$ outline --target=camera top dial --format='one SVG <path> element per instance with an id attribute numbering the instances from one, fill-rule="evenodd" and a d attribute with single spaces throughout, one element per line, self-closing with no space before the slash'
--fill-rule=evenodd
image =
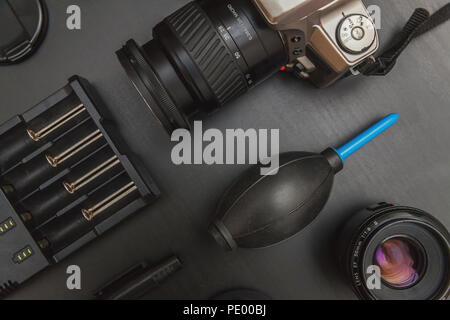
<path id="1" fill-rule="evenodd" d="M 337 29 L 337 37 L 339 44 L 344 51 L 353 54 L 361 54 L 367 51 L 372 45 L 376 38 L 376 29 L 374 23 L 369 17 L 359 14 L 356 14 L 347 16 L 342 20 Z"/>

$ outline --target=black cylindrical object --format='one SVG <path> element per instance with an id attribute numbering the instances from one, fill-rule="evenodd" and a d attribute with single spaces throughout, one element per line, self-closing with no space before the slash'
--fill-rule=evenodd
<path id="1" fill-rule="evenodd" d="M 95 226 L 96 221 L 89 221 L 85 219 L 82 213 L 83 206 L 78 206 L 61 216 L 57 217 L 38 229 L 38 233 L 41 237 L 40 244 L 42 249 L 49 250 L 53 254 L 58 252 L 63 249 L 76 240 L 80 238 Z"/>
<path id="2" fill-rule="evenodd" d="M 359 298 L 373 300 L 419 300 L 444 299 L 448 297 L 450 292 L 450 235 L 447 229 L 436 219 L 426 212 L 415 208 L 396 206 L 385 203 L 380 203 L 354 214 L 350 218 L 340 230 L 340 236 L 337 249 L 338 259 L 348 280 Z M 367 284 L 369 277 L 373 275 L 373 266 L 380 268 L 381 280 L 379 288 L 369 288 Z"/>
<path id="3" fill-rule="evenodd" d="M 128 270 L 99 290 L 95 295 L 98 300 L 137 300 L 150 291 L 156 288 L 176 272 L 182 268 L 182 262 L 176 257 L 172 257 L 155 267 L 151 267 L 146 261 Z"/>
<path id="4" fill-rule="evenodd" d="M 169 132 L 177 128 L 190 128 L 189 118 L 199 112 L 210 112 L 217 109 L 271 75 L 287 62 L 287 54 L 280 34 L 269 28 L 261 15 L 250 1 L 244 0 L 216 1 L 200 0 L 188 4 L 156 26 L 153 33 L 154 39 L 140 48 L 134 40 L 130 40 L 117 54 L 128 75 L 150 108 Z"/>
<path id="5" fill-rule="evenodd" d="M 4 172 L 12 166 L 20 162 L 20 160 L 41 145 L 39 142 L 34 142 L 31 138 L 27 133 L 26 129 L 24 125 L 20 125 L 7 132 L 0 136 L 0 173 Z"/>
<path id="6" fill-rule="evenodd" d="M 107 184 L 93 193 L 89 195 L 88 199 L 79 205 L 67 212 L 51 220 L 37 229 L 37 238 L 40 238 L 41 247 L 46 250 L 50 250 L 51 253 L 57 253 L 71 243 L 80 238 L 91 230 L 99 223 L 107 218 L 135 199 L 140 194 L 136 189 L 125 197 L 119 199 L 119 201 L 114 202 L 114 197 L 110 197 L 119 189 L 131 181 L 129 177 L 126 173 L 122 173 L 112 181 Z M 88 210 L 94 206 L 101 207 L 106 206 L 108 207 L 96 216 L 91 219 L 87 219 L 83 211 Z M 107 206 L 110 203 L 114 205 Z"/>
<path id="7" fill-rule="evenodd" d="M 61 172 L 61 171 L 79 161 L 105 144 L 105 140 L 102 138 L 101 133 L 96 127 L 93 122 L 86 122 L 58 140 L 52 147 L 27 162 L 16 167 L 1 178 L 0 184 L 13 187 L 14 195 L 19 198 L 24 196 L 33 191 L 46 181 Z M 55 159 L 60 159 L 60 163 Z"/>
<path id="8" fill-rule="evenodd" d="M 56 105 L 37 117 L 26 123 L 20 123 L 10 130 L 0 135 L 0 173 L 2 173 L 14 165 L 18 164 L 21 160 L 47 143 L 58 137 L 85 120 L 88 116 L 85 108 L 78 100 L 71 96 L 61 101 Z"/>
<path id="9" fill-rule="evenodd" d="M 40 183 L 44 182 L 59 172 L 49 164 L 49 163 L 43 155 L 34 158 L 30 161 L 17 167 L 2 177 L 1 181 L 3 185 L 11 186 L 14 191 L 14 194 L 19 198 L 36 189 Z"/>
<path id="10" fill-rule="evenodd" d="M 59 211 L 76 199 L 98 187 L 122 171 L 123 167 L 119 164 L 119 160 L 115 157 L 113 151 L 109 148 L 102 148 L 91 157 L 82 162 L 75 167 L 65 176 L 48 187 L 34 194 L 21 202 L 19 206 L 29 219 L 31 225 L 38 226 L 53 216 Z"/>
<path id="11" fill-rule="evenodd" d="M 63 208 L 68 204 L 75 199 L 75 195 L 68 193 L 60 181 L 57 181 L 60 183 L 56 183 L 40 192 L 33 195 L 20 203 L 20 207 L 23 211 L 22 216 L 24 221 L 26 222 L 30 221 L 33 226 L 38 226 L 52 217 L 62 208 Z"/>

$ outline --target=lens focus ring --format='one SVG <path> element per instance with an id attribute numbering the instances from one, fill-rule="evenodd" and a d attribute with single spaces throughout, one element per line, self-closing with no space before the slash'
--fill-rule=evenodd
<path id="1" fill-rule="evenodd" d="M 213 92 L 219 103 L 223 105 L 234 97 L 247 91 L 248 87 L 244 76 L 235 62 L 233 57 L 207 16 L 197 3 L 194 2 L 187 5 L 169 17 L 165 20 L 169 23 L 199 69 Z"/>

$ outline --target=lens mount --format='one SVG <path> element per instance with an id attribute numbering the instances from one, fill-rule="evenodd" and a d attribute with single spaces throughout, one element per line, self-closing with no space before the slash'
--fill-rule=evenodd
<path id="1" fill-rule="evenodd" d="M 446 228 L 438 221 L 426 212 L 415 208 L 396 206 L 383 203 L 359 212 L 348 221 L 343 229 L 340 240 L 341 264 L 352 284 L 353 289 L 359 298 L 373 300 L 431 300 L 447 298 L 450 292 L 450 236 Z M 381 288 L 369 288 L 367 282 L 373 273 L 367 271 L 373 266 L 378 266 L 381 270 Z M 406 272 L 411 278 L 404 277 Z"/>

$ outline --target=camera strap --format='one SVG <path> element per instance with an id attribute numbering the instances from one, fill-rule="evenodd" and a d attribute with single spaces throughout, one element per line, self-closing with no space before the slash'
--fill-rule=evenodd
<path id="1" fill-rule="evenodd" d="M 383 76 L 388 74 L 394 67 L 398 58 L 412 40 L 440 25 L 450 19 L 450 3 L 449 3 L 443 7 L 432 15 L 427 10 L 422 8 L 416 9 L 411 17 L 399 35 L 395 39 L 392 45 L 384 52 L 376 58 L 370 58 L 365 61 L 355 68 L 355 71 L 367 76 Z M 349 72 L 348 76 L 349 76 L 355 73 Z"/>

